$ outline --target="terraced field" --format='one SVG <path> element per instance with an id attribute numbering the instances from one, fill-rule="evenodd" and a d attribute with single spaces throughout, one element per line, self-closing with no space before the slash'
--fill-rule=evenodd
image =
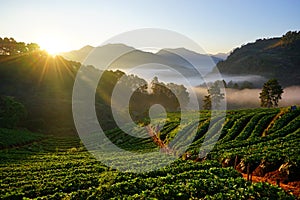
<path id="1" fill-rule="evenodd" d="M 171 149 L 178 158 L 175 162 L 153 171 L 138 173 L 119 171 L 96 160 L 85 148 L 78 137 L 72 136 L 60 136 L 36 134 L 24 131 L 0 129 L 1 146 L 0 155 L 0 199 L 151 199 L 290 199 L 298 198 L 278 187 L 265 183 L 252 183 L 245 180 L 239 172 L 246 172 L 245 166 L 249 165 L 254 171 L 259 172 L 259 164 L 269 163 L 264 169 L 263 174 L 279 169 L 282 165 L 291 166 L 282 170 L 283 175 L 287 180 L 282 181 L 299 181 L 300 151 L 300 110 L 292 111 L 285 109 L 255 109 L 252 110 L 228 111 L 224 122 L 218 116 L 210 120 L 210 113 L 202 112 L 199 118 L 190 113 L 189 120 L 179 127 L 180 117 L 178 113 L 171 113 L 164 126 L 157 132 L 157 136 L 164 144 L 169 145 L 180 129 L 185 131 L 186 135 L 182 135 L 178 140 L 188 140 L 189 132 L 197 125 L 197 131 L 192 143 L 184 155 L 175 154 L 180 147 L 181 143 L 176 143 Z M 123 149 L 141 154 L 139 165 L 152 159 L 143 157 L 144 152 L 156 151 L 158 147 L 150 137 L 140 138 L 129 136 L 119 129 L 114 129 L 105 133 L 110 140 Z M 204 146 L 209 147 L 218 135 L 219 139 L 211 152 L 203 159 L 199 157 L 200 151 L 204 138 L 209 136 Z M 112 154 L 104 158 L 115 166 L 125 164 L 119 161 L 126 158 L 130 164 L 131 157 L 121 158 L 116 154 Z M 141 133 L 137 130 L 132 130 L 133 135 Z M 284 172 L 291 173 L 285 176 Z M 156 123 L 161 121 L 157 118 Z"/>

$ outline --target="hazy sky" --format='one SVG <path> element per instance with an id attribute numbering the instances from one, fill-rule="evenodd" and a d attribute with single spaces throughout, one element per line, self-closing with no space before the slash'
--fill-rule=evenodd
<path id="1" fill-rule="evenodd" d="M 246 43 L 254 41 L 259 38 L 280 36 L 289 30 L 300 30 L 300 0 L 211 0 L 204 1 L 158 0 L 145 1 L 141 0 L 121 1 L 99 1 L 54 0 L 50 1 L 42 0 L 9 0 L 0 0 L 0 37 L 14 37 L 17 41 L 36 42 L 42 47 L 54 51 L 67 51 L 73 49 L 78 49 L 87 44 L 96 46 L 115 35 L 138 28 L 159 28 L 172 30 L 187 36 L 195 41 L 208 53 L 229 52 L 234 48 Z"/>

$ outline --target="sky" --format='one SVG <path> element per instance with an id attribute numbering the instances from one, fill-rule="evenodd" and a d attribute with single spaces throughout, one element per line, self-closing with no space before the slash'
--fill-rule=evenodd
<path id="1" fill-rule="evenodd" d="M 196 42 L 208 53 L 214 54 L 222 52 L 227 53 L 237 47 L 260 38 L 268 38 L 281 36 L 290 30 L 300 30 L 300 0 L 197 0 L 153 0 L 149 1 L 143 0 L 112 0 L 108 1 L 70 0 L 61 1 L 57 0 L 9 0 L 0 0 L 0 37 L 13 37 L 18 41 L 38 43 L 42 48 L 54 53 L 78 49 L 86 45 L 97 46 L 112 37 L 127 31 L 143 28 L 156 28 L 172 30 L 188 37 Z"/>

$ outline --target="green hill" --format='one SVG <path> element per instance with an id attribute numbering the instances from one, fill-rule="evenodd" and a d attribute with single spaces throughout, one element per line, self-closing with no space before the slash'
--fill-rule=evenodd
<path id="1" fill-rule="evenodd" d="M 60 57 L 52 57 L 42 52 L 37 52 L 33 53 L 11 56 L 0 56 L 0 95 L 12 96 L 25 105 L 28 115 L 27 120 L 22 123 L 22 125 L 31 129 L 37 130 L 39 129 L 44 130 L 48 127 L 58 130 L 60 128 L 72 127 L 71 98 L 74 79 L 76 72 L 80 66 L 80 63 L 72 62 L 67 61 Z"/>
<path id="2" fill-rule="evenodd" d="M 104 164 L 108 161 L 115 167 L 129 167 L 126 173 L 103 165 L 87 152 L 77 136 L 45 136 L 28 132 L 10 131 L 12 135 L 23 135 L 23 142 L 20 138 L 13 141 L 5 140 L 0 151 L 0 157 L 1 163 L 0 167 L 1 175 L 0 184 L 1 188 L 0 199 L 40 198 L 45 199 L 114 199 L 118 198 L 127 199 L 213 199 L 296 199 L 289 193 L 285 192 L 279 187 L 264 183 L 252 183 L 244 179 L 238 171 L 246 172 L 244 167 L 249 163 L 251 168 L 255 168 L 254 174 L 262 176 L 266 173 L 272 172 L 282 166 L 281 174 L 288 179 L 278 179 L 284 183 L 297 180 L 299 171 L 299 135 L 300 109 L 294 111 L 274 109 L 257 109 L 251 110 L 228 111 L 225 123 L 218 127 L 221 121 L 212 119 L 212 130 L 207 130 L 210 114 L 205 112 L 201 113 L 200 119 L 190 114 L 191 123 L 187 123 L 183 128 L 190 132 L 189 126 L 196 122 L 200 122 L 195 140 L 189 150 L 192 159 L 196 159 L 205 134 L 212 135 L 219 132 L 221 133 L 220 139 L 212 152 L 207 155 L 206 159 L 199 162 L 178 159 L 173 163 L 157 170 L 138 174 L 130 172 L 130 166 L 123 162 L 124 158 L 129 163 L 137 157 L 119 155 L 115 151 L 105 157 Z M 144 165 L 145 160 L 156 162 L 155 158 L 146 157 L 141 153 L 158 149 L 150 138 L 132 138 L 125 134 L 119 129 L 114 129 L 106 133 L 116 145 L 128 150 L 141 154 L 136 161 L 136 165 Z M 167 122 L 161 130 L 160 137 L 166 142 L 176 134 L 176 121 L 178 114 L 174 113 L 169 115 Z M 8 129 L 0 129 L 0 137 L 7 137 Z M 238 159 L 236 170 L 233 168 L 236 155 Z M 143 151 L 136 147 L 143 147 Z M 159 165 L 162 160 L 157 163 Z"/>
<path id="3" fill-rule="evenodd" d="M 18 125 L 36 131 L 68 134 L 69 133 L 75 133 L 72 111 L 72 94 L 75 77 L 77 72 L 81 65 L 80 63 L 66 60 L 59 56 L 53 57 L 42 51 L 37 51 L 32 53 L 15 55 L 4 55 L 0 56 L 0 94 L 6 96 L 11 96 L 24 105 L 27 112 L 27 118 Z M 97 99 L 95 107 L 96 111 L 103 122 L 103 127 L 109 129 L 115 126 L 107 123 L 112 117 L 109 105 L 103 97 L 106 93 L 110 93 L 117 79 L 125 73 L 120 74 L 108 71 L 99 83 L 98 92 L 94 95 Z M 97 74 L 98 70 L 90 66 L 84 66 L 87 70 L 87 77 Z"/>
<path id="4" fill-rule="evenodd" d="M 27 112 L 27 118 L 18 125 L 35 131 L 67 134 L 76 132 L 74 125 L 72 111 L 72 97 L 74 81 L 81 64 L 77 62 L 69 61 L 60 56 L 53 57 L 41 51 L 13 55 L 0 55 L 0 96 L 11 96 L 24 105 Z M 111 99 L 115 86 L 119 81 L 121 89 L 115 100 L 118 105 L 122 105 L 123 97 L 132 92 L 132 88 L 138 86 L 143 86 L 134 92 L 133 96 L 130 100 L 130 114 L 136 115 L 137 120 L 145 115 L 146 111 L 154 104 L 158 102 L 166 106 L 167 111 L 174 110 L 178 110 L 178 102 L 173 93 L 169 91 L 165 91 L 166 87 L 152 83 L 153 91 L 151 94 L 147 91 L 147 82 L 139 77 L 132 75 L 127 75 L 123 72 L 119 71 L 101 71 L 91 66 L 82 66 L 84 73 L 84 80 L 83 84 L 86 90 L 91 88 L 90 81 L 99 79 L 95 94 L 95 108 L 99 123 L 103 129 L 108 130 L 117 127 L 114 120 L 111 107 Z M 183 102 L 188 103 L 188 94 L 185 87 L 172 83 L 169 87 L 174 89 Z M 126 108 L 125 106 L 114 108 L 120 111 Z"/>
<path id="5" fill-rule="evenodd" d="M 258 39 L 253 43 L 249 43 L 233 50 L 226 60 L 218 63 L 217 66 L 219 70 L 222 74 L 243 75 L 260 75 L 268 79 L 273 78 L 278 79 L 280 83 L 284 86 L 296 85 L 300 85 L 300 31 L 291 32 L 291 31 L 279 38 L 263 39 Z"/>

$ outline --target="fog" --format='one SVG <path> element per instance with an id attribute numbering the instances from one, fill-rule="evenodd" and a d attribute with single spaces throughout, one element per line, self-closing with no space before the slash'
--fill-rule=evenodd
<path id="1" fill-rule="evenodd" d="M 300 86 L 292 86 L 284 89 L 284 93 L 283 93 L 281 102 L 278 104 L 282 106 L 287 106 L 292 104 L 299 105 L 300 105 Z"/>
<path id="2" fill-rule="evenodd" d="M 214 82 L 221 79 L 219 74 L 207 74 L 208 72 L 203 73 L 202 75 L 205 75 L 205 79 L 198 74 L 191 74 L 187 73 L 187 74 L 179 72 L 170 67 L 168 67 L 163 65 L 155 64 L 147 64 L 140 66 L 136 68 L 128 69 L 120 69 L 127 74 L 133 74 L 138 76 L 144 79 L 149 83 L 156 75 L 160 82 L 169 83 L 183 84 L 187 87 L 196 86 L 210 82 Z M 262 86 L 267 79 L 261 76 L 257 75 L 237 75 L 221 74 L 221 78 L 227 82 L 232 81 L 235 83 L 240 83 L 246 81 L 253 83 L 255 87 Z"/>
<path id="3" fill-rule="evenodd" d="M 227 104 L 227 109 L 234 109 L 251 108 L 255 108 L 260 107 L 260 103 L 259 94 L 261 91 L 261 89 L 242 89 L 244 90 L 231 89 L 227 88 L 226 91 L 225 97 Z M 282 94 L 282 98 L 279 102 L 279 107 L 284 107 L 294 105 L 300 105 L 300 86 L 292 86 L 290 87 L 284 88 L 284 93 Z M 207 88 L 198 87 L 193 89 L 193 90 L 197 95 L 199 103 L 200 108 L 202 108 L 202 101 L 204 96 L 207 95 Z M 190 103 L 194 103 L 196 102 L 192 102 Z"/>
<path id="4" fill-rule="evenodd" d="M 182 84 L 187 87 L 189 93 L 194 92 L 198 99 L 198 101 L 192 98 L 190 103 L 192 108 L 198 104 L 200 109 L 202 108 L 203 100 L 204 96 L 207 95 L 207 87 L 199 87 L 199 85 L 204 84 L 204 79 L 198 76 L 186 76 L 175 71 L 169 68 L 165 68 L 161 66 L 157 66 L 157 68 L 150 68 L 146 64 L 145 66 L 126 71 L 126 73 L 131 74 L 135 74 L 149 82 L 153 79 L 154 75 L 158 77 L 159 81 L 167 83 L 172 82 L 178 84 Z M 261 89 L 244 89 L 242 90 L 227 88 L 225 93 L 227 105 L 227 109 L 255 108 L 260 107 L 260 103 L 259 94 L 261 91 Z M 222 79 L 227 82 L 232 81 L 235 83 L 241 83 L 244 81 L 248 81 L 252 83 L 254 87 L 261 88 L 263 84 L 268 80 L 264 77 L 256 75 L 230 75 L 222 74 Z M 291 86 L 284 89 L 284 93 L 282 94 L 282 98 L 279 102 L 279 106 L 284 107 L 292 105 L 300 105 L 300 86 Z M 219 76 L 215 76 L 214 74 L 210 74 L 205 77 L 206 84 L 208 82 L 213 82 L 219 80 Z"/>

